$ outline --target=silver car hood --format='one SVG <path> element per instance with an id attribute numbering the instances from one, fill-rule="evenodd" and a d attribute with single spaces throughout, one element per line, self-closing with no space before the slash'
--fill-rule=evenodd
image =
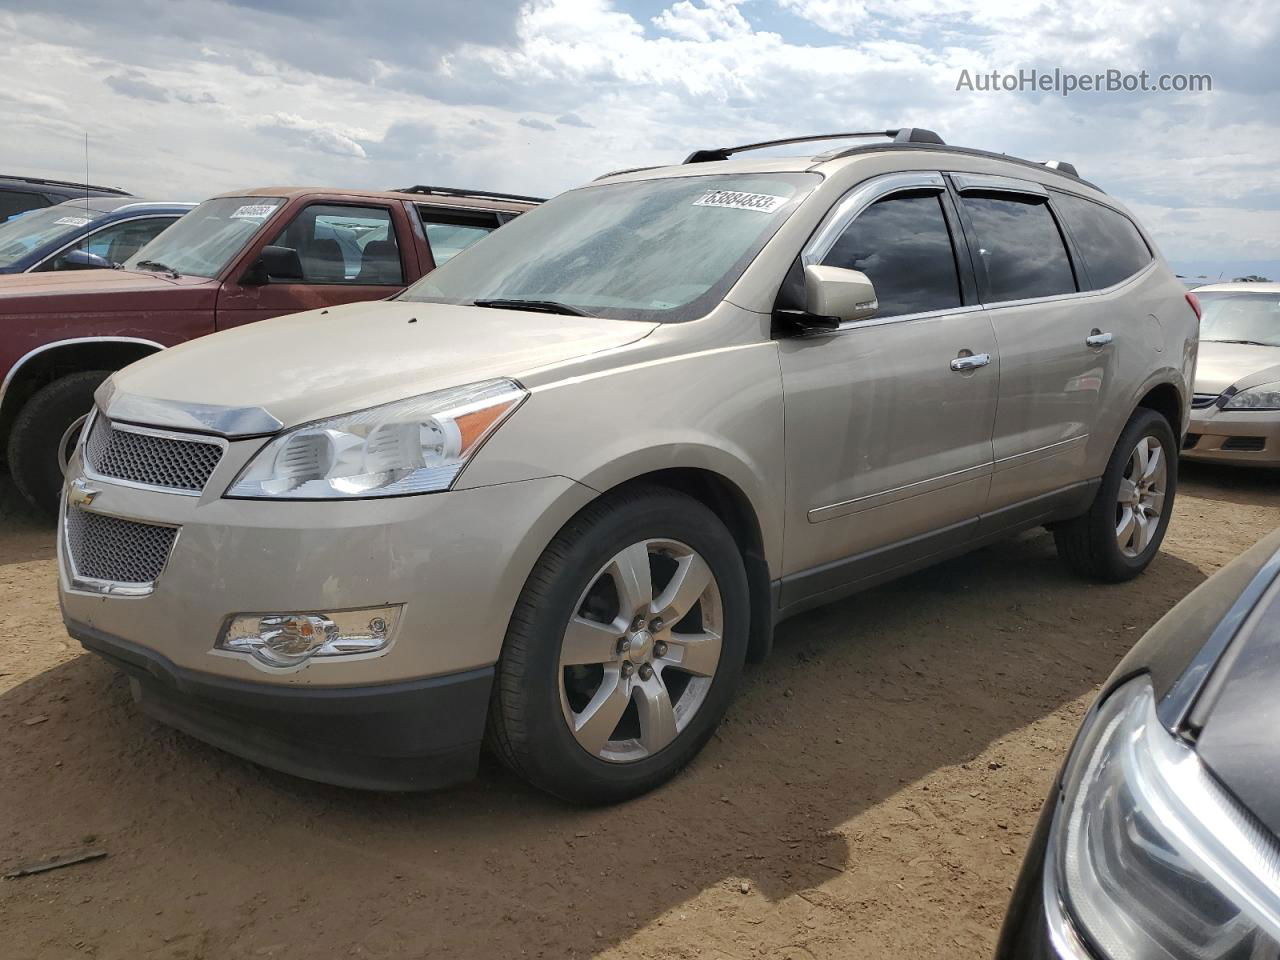
<path id="1" fill-rule="evenodd" d="M 1280 347 L 1226 343 L 1201 340 L 1199 349 L 1194 388 L 1194 393 L 1218 395 L 1242 379 L 1270 367 L 1280 364 Z"/>
<path id="2" fill-rule="evenodd" d="M 255 323 L 191 341 L 146 358 L 116 373 L 98 396 L 99 404 L 114 418 L 182 429 L 202 429 L 230 436 L 260 433 L 450 387 L 497 377 L 511 377 L 643 340 L 657 325 L 649 323 L 403 301 L 375 301 L 306 312 Z"/>

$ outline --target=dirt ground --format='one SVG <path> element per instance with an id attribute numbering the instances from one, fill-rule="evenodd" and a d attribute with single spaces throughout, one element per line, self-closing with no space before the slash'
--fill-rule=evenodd
<path id="1" fill-rule="evenodd" d="M 1130 644 L 1187 591 L 1280 523 L 1280 475 L 1188 466 L 1165 549 L 1145 576 L 1121 587 L 1083 584 L 1063 572 L 1045 533 L 1025 536 L 786 623 L 771 661 L 750 671 L 728 721 L 688 771 L 654 794 L 610 810 L 573 809 L 533 792 L 490 763 L 475 783 L 433 796 L 368 795 L 304 782 L 238 760 L 139 716 L 120 677 L 65 636 L 58 618 L 50 525 L 20 510 L 6 480 L 0 479 L 0 873 L 49 855 L 91 848 L 108 851 L 106 859 L 0 884 L 0 955 L 6 958 L 449 958 L 566 957 L 807 960 L 870 957 L 952 958 L 989 956 L 1041 799 L 1092 695 Z"/>

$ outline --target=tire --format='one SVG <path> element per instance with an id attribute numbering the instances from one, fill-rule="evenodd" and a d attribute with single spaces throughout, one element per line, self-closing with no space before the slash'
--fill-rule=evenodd
<path id="1" fill-rule="evenodd" d="M 46 513 L 56 514 L 63 477 L 58 452 L 64 436 L 74 423 L 92 409 L 94 391 L 110 375 L 110 371 L 87 371 L 62 377 L 40 388 L 24 405 L 13 423 L 7 447 L 7 461 L 14 484 L 20 494 L 33 506 Z"/>
<path id="2" fill-rule="evenodd" d="M 1088 578 L 1110 582 L 1124 582 L 1143 572 L 1159 550 L 1173 510 L 1177 484 L 1178 448 L 1173 431 L 1166 419 L 1154 410 L 1139 407 L 1126 425 L 1112 453 L 1090 511 L 1081 516 L 1059 524 L 1053 530 L 1059 556 L 1074 571 Z M 1150 525 L 1144 546 L 1137 540 L 1123 547 L 1120 542 L 1122 522 L 1126 520 L 1126 503 L 1122 503 L 1122 486 L 1128 483 L 1139 444 L 1157 445 L 1164 462 L 1164 485 L 1158 515 L 1146 519 Z M 1127 501 L 1131 495 L 1126 485 L 1123 495 Z"/>
<path id="3" fill-rule="evenodd" d="M 749 632 L 749 593 L 743 561 L 734 538 L 710 509 L 688 496 L 659 487 L 641 487 L 605 496 L 582 510 L 552 540 L 532 570 L 515 607 L 496 672 L 487 733 L 488 745 L 508 767 L 534 786 L 574 803 L 613 803 L 645 793 L 671 778 L 701 750 L 727 711 L 743 669 Z M 639 604 L 625 605 L 616 570 L 623 555 L 633 558 L 644 543 L 643 561 L 652 574 L 654 605 L 684 568 L 689 571 L 682 583 L 695 583 L 709 569 L 711 583 L 681 620 L 638 633 L 628 626 L 620 636 L 591 621 L 609 636 L 591 635 L 592 644 L 634 643 L 629 652 L 616 654 L 617 664 L 566 666 L 561 659 L 573 659 L 566 631 L 581 620 L 595 617 L 590 608 L 597 603 L 602 622 L 625 623 Z M 579 722 L 601 701 L 596 731 L 612 730 L 602 745 L 611 758 L 590 751 L 570 724 Z M 684 674 L 673 659 L 678 655 L 696 668 L 709 649 L 691 638 L 711 636 L 720 624 L 719 657 L 697 675 Z M 652 718 L 666 715 L 653 691 L 655 681 L 666 693 L 674 721 L 669 727 Z M 627 703 L 616 727 L 600 698 L 607 689 L 609 704 Z M 679 710 L 689 711 L 677 733 Z M 648 646 L 651 659 L 645 663 L 641 648 Z M 677 570 L 664 582 L 664 568 Z M 591 691 L 599 669 L 599 688 Z M 650 752 L 648 744 L 666 744 Z"/>

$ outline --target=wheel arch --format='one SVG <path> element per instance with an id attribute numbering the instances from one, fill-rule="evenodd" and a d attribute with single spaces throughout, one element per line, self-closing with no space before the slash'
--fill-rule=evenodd
<path id="1" fill-rule="evenodd" d="M 693 498 L 711 510 L 725 525 L 737 543 L 743 558 L 749 586 L 751 619 L 747 654 L 749 662 L 758 663 L 766 659 L 772 645 L 774 603 L 772 596 L 772 584 L 763 531 L 755 506 L 744 490 L 725 474 L 704 467 L 681 466 L 663 468 L 635 475 L 601 491 L 601 495 L 636 486 L 661 486 Z"/>
<path id="2" fill-rule="evenodd" d="M 61 376 L 91 370 L 117 370 L 139 359 L 164 349 L 164 345 L 148 339 L 128 337 L 85 337 L 52 341 L 31 349 L 16 361 L 0 383 L 0 449 L 20 409 L 36 391 Z"/>
<path id="3" fill-rule="evenodd" d="M 1135 409 L 1142 408 L 1151 409 L 1161 414 L 1168 422 L 1177 440 L 1181 442 L 1186 405 L 1181 390 L 1171 382 L 1165 381 L 1149 387 L 1137 402 Z"/>

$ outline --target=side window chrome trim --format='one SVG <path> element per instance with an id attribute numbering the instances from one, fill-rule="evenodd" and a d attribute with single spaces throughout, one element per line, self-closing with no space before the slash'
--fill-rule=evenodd
<path id="1" fill-rule="evenodd" d="M 973 304 L 950 308 L 882 318 L 873 317 L 868 319 L 842 322 L 839 327 L 832 329 L 818 329 L 798 334 L 796 339 L 817 338 L 843 334 L 861 329 L 899 323 L 961 315 L 977 312 L 987 308 L 981 304 Z"/>
<path id="2" fill-rule="evenodd" d="M 986 301 L 984 305 L 986 309 L 994 310 L 1009 307 L 1038 304 L 1051 302 L 1097 296 L 1110 293 L 1135 281 L 1154 269 L 1157 261 L 1153 259 L 1141 270 L 1111 286 L 1104 288 L 1092 290 L 1083 290 L 1049 296 L 1014 300 Z"/>
<path id="3" fill-rule="evenodd" d="M 1049 190 L 1037 182 L 1010 177 L 991 175 L 977 175 L 958 173 L 950 173 L 951 179 L 959 193 L 982 191 L 989 191 L 1029 195 L 1048 199 Z"/>
<path id="4" fill-rule="evenodd" d="M 930 171 L 918 171 L 888 174 L 868 180 L 854 187 L 835 203 L 801 252 L 802 265 L 819 264 L 851 222 L 873 203 L 893 193 L 918 190 L 935 190 L 941 193 L 947 188 L 941 173 Z"/>

